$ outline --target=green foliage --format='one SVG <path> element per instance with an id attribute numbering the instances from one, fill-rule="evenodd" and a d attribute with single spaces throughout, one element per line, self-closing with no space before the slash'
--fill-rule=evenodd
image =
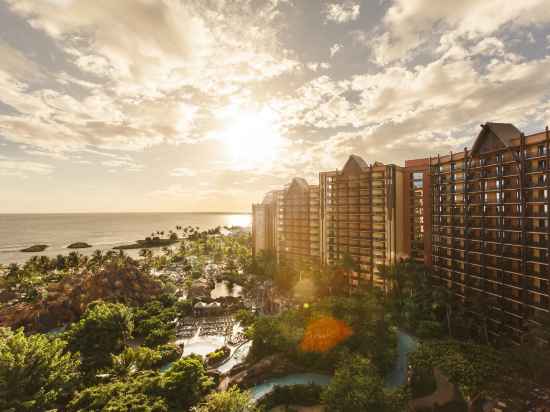
<path id="1" fill-rule="evenodd" d="M 206 359 L 207 364 L 211 366 L 217 364 L 228 357 L 229 357 L 231 351 L 229 347 L 225 346 L 224 346 L 219 349 L 210 353 L 207 354 Z"/>
<path id="2" fill-rule="evenodd" d="M 500 375 L 504 373 L 503 369 L 504 361 L 499 353 L 491 347 L 448 340 L 450 341 L 437 341 L 424 343 L 419 346 L 415 352 L 411 354 L 410 361 L 413 368 L 425 371 L 437 367 L 454 383 L 458 386 L 464 396 L 471 398 L 481 393 L 491 392 Z"/>
<path id="3" fill-rule="evenodd" d="M 160 345 L 166 344 L 175 337 L 175 333 L 172 329 L 165 327 L 159 327 L 150 331 L 150 333 L 145 337 L 144 344 L 145 345 L 152 348 L 156 347 Z"/>
<path id="4" fill-rule="evenodd" d="M 78 393 L 69 404 L 68 411 L 79 411 L 83 410 L 98 411 L 138 411 L 149 412 L 182 411 L 187 410 L 199 402 L 208 392 L 212 386 L 212 381 L 207 375 L 203 364 L 200 358 L 189 357 L 175 362 L 168 372 L 162 374 L 157 371 L 149 371 L 136 373 L 125 380 L 119 380 L 86 388 Z"/>
<path id="5" fill-rule="evenodd" d="M 184 317 L 191 316 L 193 313 L 193 304 L 192 300 L 188 299 L 190 300 L 185 300 L 177 301 L 175 305 L 175 309 L 178 316 L 183 318 Z"/>
<path id="6" fill-rule="evenodd" d="M 64 404 L 79 381 L 79 361 L 77 356 L 66 351 L 66 342 L 59 339 L 50 339 L 44 335 L 37 334 L 26 337 L 21 328 L 15 332 L 5 329 L 0 329 L 0 411 L 33 411 L 53 409 Z"/>
<path id="7" fill-rule="evenodd" d="M 74 352 L 80 352 L 84 371 L 89 372 L 110 366 L 111 362 L 111 354 L 118 354 L 124 350 L 133 330 L 132 312 L 125 306 L 121 304 L 106 303 L 99 301 L 90 304 L 80 321 L 72 325 L 67 334 L 70 349 Z"/>
<path id="8" fill-rule="evenodd" d="M 124 412 L 128 411 L 151 412 L 167 412 L 169 409 L 167 403 L 160 394 L 162 382 L 158 374 L 148 373 L 136 375 L 132 379 L 125 381 L 118 381 L 89 387 L 77 393 L 68 406 L 67 411 L 101 411 Z"/>
<path id="9" fill-rule="evenodd" d="M 268 410 L 280 405 L 292 405 L 311 406 L 319 404 L 321 400 L 322 387 L 314 384 L 309 384 L 305 385 L 274 386 L 276 387 L 261 399 L 260 404 L 263 407 Z"/>
<path id="10" fill-rule="evenodd" d="M 149 347 L 153 348 L 159 345 L 166 344 L 175 337 L 175 327 L 173 323 L 178 314 L 177 308 L 177 304 L 175 299 L 165 296 L 153 301 L 152 301 L 141 307 L 134 310 L 135 330 L 134 335 L 144 339 L 144 344 Z"/>
<path id="11" fill-rule="evenodd" d="M 206 375 L 206 371 L 202 360 L 198 357 L 190 356 L 175 362 L 169 370 L 163 375 L 161 393 L 165 398 L 169 407 L 178 410 L 187 409 L 198 403 L 208 392 L 213 387 L 213 380 Z"/>
<path id="12" fill-rule="evenodd" d="M 336 297 L 323 300 L 304 309 L 294 309 L 286 311 L 275 317 L 258 317 L 249 332 L 253 342 L 250 352 L 250 357 L 256 360 L 274 353 L 282 353 L 296 363 L 308 368 L 328 370 L 332 370 L 341 355 L 342 351 L 349 351 L 361 354 L 372 359 L 377 368 L 384 373 L 392 367 L 396 354 L 396 337 L 389 324 L 383 321 L 383 308 L 379 298 L 374 295 L 365 295 L 348 298 Z M 335 345 L 323 352 L 314 353 L 301 350 L 301 343 L 307 327 L 317 320 L 327 318 L 341 322 L 350 328 L 352 334 L 348 339 L 336 340 Z"/>
<path id="13" fill-rule="evenodd" d="M 330 383 L 325 389 L 322 394 L 323 401 L 331 411 L 338 412 L 373 411 L 381 412 L 386 410 L 386 403 L 385 394 L 383 388 L 384 384 L 375 367 L 369 359 L 359 356 L 352 356 L 343 363 L 336 371 Z"/>
<path id="14" fill-rule="evenodd" d="M 193 409 L 193 412 L 259 412 L 262 410 L 257 406 L 255 405 L 249 393 L 241 391 L 235 386 L 234 386 L 225 391 L 217 392 L 212 393 L 206 397 L 205 401 L 197 407 Z"/>
<path id="15" fill-rule="evenodd" d="M 251 331 L 253 342 L 250 352 L 250 356 L 254 359 L 259 359 L 263 357 L 268 356 L 274 353 L 285 352 L 297 347 L 297 341 L 292 342 L 283 330 L 282 323 L 279 319 L 271 317 L 260 317 L 255 323 Z"/>
<path id="16" fill-rule="evenodd" d="M 160 345 L 155 349 L 161 356 L 161 364 L 164 364 L 178 360 L 181 357 L 182 351 L 176 344 L 163 344 L 165 345 Z"/>
<path id="17" fill-rule="evenodd" d="M 416 336 L 422 339 L 432 339 L 439 338 L 443 337 L 444 333 L 441 323 L 436 321 L 430 321 L 420 321 L 416 330 Z"/>
<path id="18" fill-rule="evenodd" d="M 247 309 L 240 309 L 240 310 L 236 312 L 235 317 L 236 320 L 240 322 L 242 326 L 249 326 L 253 324 L 256 319 L 256 315 L 249 310 Z"/>
<path id="19" fill-rule="evenodd" d="M 145 347 L 128 347 L 123 352 L 118 355 L 112 355 L 112 372 L 118 376 L 124 376 L 141 371 L 155 368 L 161 364 L 163 360 L 162 354 L 155 350 Z"/>

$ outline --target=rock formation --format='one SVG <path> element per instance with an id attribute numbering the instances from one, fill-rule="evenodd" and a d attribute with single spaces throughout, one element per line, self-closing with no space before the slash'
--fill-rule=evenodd
<path id="1" fill-rule="evenodd" d="M 130 305 L 140 305 L 162 293 L 162 285 L 151 277 L 143 272 L 136 266 L 130 263 L 121 264 L 114 262 L 96 272 L 85 272 L 68 276 L 59 282 L 48 285 L 46 297 L 37 303 L 20 303 L 6 308 L 0 311 L 0 326 L 9 326 L 13 328 L 24 326 L 27 330 L 40 331 L 48 330 L 62 324 L 77 320 L 87 308 L 88 304 L 96 300 L 124 303 Z"/>

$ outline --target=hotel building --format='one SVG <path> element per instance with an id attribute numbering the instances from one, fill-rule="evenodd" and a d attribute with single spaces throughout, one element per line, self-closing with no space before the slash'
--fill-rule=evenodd
<path id="1" fill-rule="evenodd" d="M 278 235 L 276 248 L 280 259 L 308 256 L 319 260 L 321 264 L 332 265 L 349 253 L 357 264 L 358 270 L 350 275 L 349 286 L 359 287 L 370 282 L 380 285 L 381 281 L 377 274 L 380 267 L 394 263 L 402 257 L 409 257 L 432 268 L 433 283 L 451 288 L 459 302 L 465 302 L 472 311 L 471 301 L 485 302 L 491 334 L 496 337 L 504 335 L 519 339 L 537 314 L 550 311 L 550 260 L 550 137 L 548 131 L 525 136 L 511 123 L 485 123 L 471 149 L 442 156 L 405 161 L 405 167 L 375 163 L 369 166 L 359 157 L 352 154 L 341 171 L 320 172 L 319 187 L 309 186 L 301 179 L 295 179 L 290 187 L 278 193 L 277 220 Z M 254 219 L 254 226 L 261 224 L 261 219 Z"/>
<path id="2" fill-rule="evenodd" d="M 276 202 L 278 195 L 278 191 L 271 191 L 266 194 L 261 204 L 252 204 L 252 217 L 253 221 L 252 230 L 252 251 L 254 255 L 260 253 L 260 251 L 264 250 L 276 251 L 277 239 L 277 219 L 277 209 Z"/>
<path id="3" fill-rule="evenodd" d="M 497 336 L 504 335 L 519 339 L 539 311 L 548 311 L 550 300 L 549 290 L 550 234 L 549 216 L 550 202 L 549 131 L 525 136 L 512 124 L 488 123 L 484 125 L 471 150 L 430 159 L 430 172 L 433 212 L 432 251 L 434 282 L 449 287 L 461 302 L 480 296 L 488 306 L 491 333 Z"/>
<path id="4" fill-rule="evenodd" d="M 294 178 L 287 188 L 277 193 L 277 214 L 276 218 L 277 236 L 276 250 L 278 261 L 282 264 L 290 265 L 297 269 L 319 264 L 320 246 L 319 229 L 320 225 L 319 216 L 319 186 L 308 184 L 304 178 Z"/>
<path id="5" fill-rule="evenodd" d="M 369 284 L 382 284 L 382 279 L 377 275 L 381 267 L 395 263 L 399 257 L 405 257 L 405 240 L 397 233 L 398 228 L 403 226 L 405 215 L 403 198 L 404 194 L 403 187 L 405 178 L 403 168 L 393 165 L 386 165 L 377 162 L 369 166 L 360 156 L 351 155 L 341 171 L 320 172 L 320 182 L 321 262 L 326 265 L 336 265 L 346 254 L 352 257 L 356 265 L 356 270 L 351 272 L 348 283 L 351 288 L 359 287 Z"/>

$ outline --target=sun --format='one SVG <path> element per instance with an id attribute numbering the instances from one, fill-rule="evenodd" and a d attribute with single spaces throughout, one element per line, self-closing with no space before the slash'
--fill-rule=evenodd
<path id="1" fill-rule="evenodd" d="M 269 109 L 264 109 L 256 111 L 246 110 L 242 111 L 237 108 L 231 108 L 224 113 L 223 120 L 224 127 L 218 136 L 223 143 L 226 154 L 233 167 L 240 170 L 251 169 L 270 165 L 279 158 L 281 150 L 285 142 L 281 135 L 278 119 L 275 113 Z"/>

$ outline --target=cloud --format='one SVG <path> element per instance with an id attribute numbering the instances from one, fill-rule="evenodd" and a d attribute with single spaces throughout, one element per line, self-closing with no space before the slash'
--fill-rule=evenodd
<path id="1" fill-rule="evenodd" d="M 171 176 L 182 177 L 192 177 L 197 175 L 197 173 L 195 170 L 183 167 L 178 167 L 180 168 L 176 168 L 171 172 Z"/>
<path id="2" fill-rule="evenodd" d="M 50 175 L 54 169 L 52 165 L 36 162 L 20 160 L 9 160 L 5 157 L 0 156 L 0 176 L 11 177 L 28 178 L 30 174 L 42 176 Z"/>
<path id="3" fill-rule="evenodd" d="M 15 49 L 0 43 L 0 87 L 3 91 L 2 101 L 17 113 L 0 115 L 0 132 L 7 140 L 31 146 L 40 151 L 55 153 L 81 151 L 91 147 L 110 150 L 139 151 L 164 143 L 175 144 L 201 142 L 209 131 L 213 111 L 230 96 L 239 94 L 250 82 L 258 82 L 277 77 L 300 68 L 300 64 L 279 43 L 277 36 L 279 27 L 275 22 L 280 19 L 277 1 L 246 1 L 225 5 L 217 2 L 166 0 L 153 2 L 148 0 L 90 1 L 79 0 L 34 2 L 30 0 L 7 0 L 11 10 L 28 21 L 33 28 L 54 39 L 69 64 L 73 63 L 80 72 L 54 70 L 39 66 Z M 208 107 L 195 103 L 203 97 L 210 100 Z M 45 79 L 41 84 L 33 86 L 38 75 Z"/>
<path id="4" fill-rule="evenodd" d="M 326 21 L 332 21 L 338 23 L 344 23 L 355 20 L 359 17 L 360 13 L 360 5 L 356 2 L 347 0 L 342 3 L 333 3 L 327 4 L 325 9 L 323 12 Z"/>
<path id="5" fill-rule="evenodd" d="M 384 16 L 382 25 L 379 29 L 380 34 L 370 42 L 376 61 L 380 64 L 386 64 L 398 59 L 406 58 L 409 53 L 436 36 L 453 31 L 456 38 L 462 37 L 470 40 L 481 39 L 494 33 L 506 26 L 507 29 L 529 26 L 550 22 L 550 8 L 545 0 L 528 0 L 520 2 L 507 3 L 505 8 L 500 0 L 487 0 L 482 2 L 475 0 L 466 0 L 458 3 L 448 0 L 435 2 L 428 0 L 394 0 Z"/>
<path id="6" fill-rule="evenodd" d="M 114 173 L 122 170 L 130 172 L 138 172 L 143 170 L 144 166 L 128 158 L 122 159 L 114 159 L 101 161 L 100 164 L 108 169 L 109 172 Z"/>
<path id="7" fill-rule="evenodd" d="M 331 59 L 340 49 L 341 51 L 342 46 L 341 44 L 334 44 L 334 45 L 330 47 L 330 55 Z"/>

